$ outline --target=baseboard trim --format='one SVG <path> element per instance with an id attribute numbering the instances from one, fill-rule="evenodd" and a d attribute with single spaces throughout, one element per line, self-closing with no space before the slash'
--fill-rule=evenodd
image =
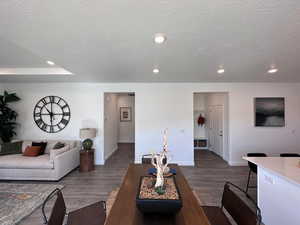
<path id="1" fill-rule="evenodd" d="M 118 146 L 114 146 L 116 147 L 112 150 L 114 151 L 112 151 L 105 157 L 105 161 L 110 158 L 112 154 L 118 150 Z"/>
<path id="2" fill-rule="evenodd" d="M 104 165 L 104 160 L 99 160 L 95 162 L 95 165 Z"/>
<path id="3" fill-rule="evenodd" d="M 132 141 L 118 141 L 118 143 L 124 144 L 122 143 L 127 144 L 127 143 L 130 144 L 134 144 L 136 142 Z"/>

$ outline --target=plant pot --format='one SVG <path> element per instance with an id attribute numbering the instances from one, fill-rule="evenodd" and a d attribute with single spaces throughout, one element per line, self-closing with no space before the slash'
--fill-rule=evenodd
<path id="1" fill-rule="evenodd" d="M 174 176 L 166 178 L 165 179 L 166 186 L 167 186 L 165 195 L 159 195 L 153 192 L 155 192 L 154 187 L 149 187 L 145 187 L 145 179 L 155 179 L 154 177 L 148 176 L 141 176 L 140 181 L 136 198 L 136 204 L 138 209 L 143 213 L 147 213 L 170 214 L 174 214 L 178 212 L 182 207 L 182 203 L 181 196 L 176 183 L 175 178 Z M 149 189 L 150 190 L 155 194 L 149 194 L 149 197 L 145 197 L 146 194 L 141 194 L 144 193 L 149 193 Z M 169 195 L 168 191 L 169 192 L 172 192 L 172 198 L 164 197 Z M 148 190 L 143 190 L 141 189 L 146 189 L 148 188 Z"/>

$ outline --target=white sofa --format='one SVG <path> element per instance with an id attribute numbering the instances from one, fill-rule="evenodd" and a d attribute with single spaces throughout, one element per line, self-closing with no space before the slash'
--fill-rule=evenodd
<path id="1" fill-rule="evenodd" d="M 80 143 L 79 141 L 61 140 L 47 140 L 47 146 L 45 150 L 45 154 L 35 157 L 26 157 L 21 154 L 17 154 L 0 156 L 0 180 L 43 180 L 56 181 L 60 179 L 71 171 L 79 166 L 79 157 Z M 58 141 L 66 144 L 67 148 L 64 150 L 52 150 L 54 146 Z M 31 145 L 33 141 L 23 141 L 22 148 L 23 153 L 25 148 Z M 40 140 L 35 141 L 40 143 Z"/>

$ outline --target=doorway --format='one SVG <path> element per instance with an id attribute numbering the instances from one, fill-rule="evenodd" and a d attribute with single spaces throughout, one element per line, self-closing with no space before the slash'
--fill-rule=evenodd
<path id="1" fill-rule="evenodd" d="M 228 143 L 228 93 L 194 93 L 194 142 L 195 156 L 199 155 L 207 153 L 212 153 L 220 157 L 226 161 L 229 162 Z"/>
<path id="2" fill-rule="evenodd" d="M 116 160 L 120 163 L 125 164 L 130 163 L 134 161 L 134 154 L 135 132 L 135 93 L 104 93 L 104 153 L 103 155 L 105 163 L 114 164 Z"/>

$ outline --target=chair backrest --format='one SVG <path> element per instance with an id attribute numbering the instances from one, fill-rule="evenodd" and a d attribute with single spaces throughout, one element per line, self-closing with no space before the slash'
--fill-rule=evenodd
<path id="1" fill-rule="evenodd" d="M 143 155 L 142 158 L 142 164 L 151 164 L 152 154 L 145 154 L 147 155 Z"/>
<path id="2" fill-rule="evenodd" d="M 249 153 L 248 152 L 247 157 L 266 157 L 268 156 L 264 153 Z M 252 172 L 257 173 L 257 166 L 253 163 L 248 161 L 248 165 Z"/>
<path id="3" fill-rule="evenodd" d="M 294 153 L 284 153 L 280 154 L 280 157 L 300 157 L 300 154 Z"/>
<path id="4" fill-rule="evenodd" d="M 224 207 L 226 210 L 231 216 L 237 224 L 244 225 L 257 225 L 261 223 L 261 215 L 260 210 L 257 206 L 255 202 L 251 197 L 247 195 L 247 193 L 237 186 L 229 182 L 226 182 L 222 198 L 222 208 Z M 243 195 L 241 196 L 245 196 L 245 199 L 249 199 L 251 203 L 255 206 L 256 212 L 253 211 L 239 196 L 232 190 L 233 188 Z"/>
<path id="5" fill-rule="evenodd" d="M 65 203 L 61 190 L 57 188 L 52 192 L 50 193 L 44 202 L 42 206 L 42 211 L 44 222 L 44 224 L 51 225 L 63 225 L 64 218 L 66 214 L 66 207 Z M 47 219 L 44 208 L 45 208 L 46 203 L 56 195 L 57 196 L 56 200 L 52 209 L 51 216 L 50 214 L 49 220 Z"/>
<path id="6" fill-rule="evenodd" d="M 142 164 L 151 164 L 152 156 L 152 154 L 145 154 L 147 155 L 143 155 L 142 158 Z M 165 157 L 163 160 L 164 165 L 165 163 L 166 165 L 167 160 Z M 156 159 L 154 159 L 155 164 L 156 163 Z"/>

